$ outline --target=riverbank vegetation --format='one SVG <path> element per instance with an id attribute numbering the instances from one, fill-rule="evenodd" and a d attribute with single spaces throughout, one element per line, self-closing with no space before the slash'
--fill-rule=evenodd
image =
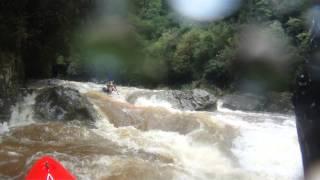
<path id="1" fill-rule="evenodd" d="M 174 11 L 170 7 L 167 1 L 161 0 L 144 1 L 136 0 L 131 2 L 127 15 L 118 14 L 123 21 L 120 26 L 127 26 L 126 32 L 122 34 L 112 32 L 108 28 L 103 32 L 108 32 L 112 35 L 118 35 L 122 37 L 107 37 L 94 30 L 93 34 L 98 37 L 92 37 L 92 32 L 84 31 L 86 35 L 81 34 L 79 50 L 76 55 L 70 59 L 69 75 L 84 75 L 104 79 L 108 78 L 131 84 L 141 84 L 154 86 L 163 85 L 179 86 L 189 84 L 193 87 L 204 85 L 211 85 L 223 88 L 235 88 L 252 82 L 274 90 L 288 90 L 293 81 L 297 69 L 309 52 L 308 45 L 310 39 L 306 22 L 306 15 L 308 3 L 295 0 L 276 1 L 260 0 L 251 0 L 243 2 L 240 8 L 234 14 L 219 21 L 194 21 L 182 18 Z M 119 22 L 109 22 L 110 28 L 120 27 Z M 263 44 L 267 47 L 255 47 Z"/>
<path id="2" fill-rule="evenodd" d="M 22 1 L 2 1 L 0 17 L 2 22 L 0 26 L 1 32 L 0 38 L 2 59 L 13 54 L 25 67 L 22 73 L 25 79 L 55 77 L 74 79 L 97 79 L 104 80 L 113 79 L 122 84 L 152 86 L 150 87 L 165 86 L 186 87 L 213 86 L 225 89 L 231 89 L 259 84 L 259 87 L 275 90 L 289 90 L 296 73 L 304 59 L 308 58 L 310 36 L 308 32 L 307 22 L 308 2 L 296 0 L 273 1 L 265 0 L 253 0 L 243 1 L 239 8 L 229 16 L 216 20 L 195 21 L 182 16 L 173 10 L 167 0 L 139 0 L 114 2 L 108 1 L 104 2 L 91 0 L 60 2 L 61 1 Z"/>

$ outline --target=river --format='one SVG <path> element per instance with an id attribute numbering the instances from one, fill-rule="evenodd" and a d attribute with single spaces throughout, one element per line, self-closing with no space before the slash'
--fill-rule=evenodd
<path id="1" fill-rule="evenodd" d="M 80 179 L 131 180 L 225 180 L 257 180 L 296 180 L 301 179 L 302 173 L 302 164 L 295 124 L 295 117 L 290 115 L 234 111 L 220 107 L 222 102 L 218 103 L 217 112 L 182 111 L 171 107 L 170 102 L 155 98 L 137 98 L 135 102 L 130 104 L 126 99 L 133 93 L 139 91 L 152 91 L 131 87 L 118 87 L 120 94 L 109 96 L 99 91 L 103 85 L 92 83 L 85 83 L 66 81 L 56 81 L 57 84 L 79 89 L 82 94 L 88 97 L 99 114 L 99 118 L 95 122 L 95 127 L 89 127 L 75 121 L 69 122 L 39 122 L 34 119 L 33 106 L 35 102 L 36 93 L 26 96 L 23 101 L 17 104 L 13 109 L 10 121 L 0 125 L 0 179 L 22 179 L 36 159 L 44 155 L 51 155 L 61 161 L 63 165 Z M 39 87 L 39 83 L 35 85 L 29 85 Z"/>

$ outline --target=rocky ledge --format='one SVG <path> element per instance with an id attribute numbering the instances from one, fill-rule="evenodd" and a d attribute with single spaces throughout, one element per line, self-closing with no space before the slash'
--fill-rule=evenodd
<path id="1" fill-rule="evenodd" d="M 222 106 L 229 109 L 234 110 L 249 111 L 253 111 L 278 113 L 293 114 L 293 106 L 291 100 L 292 93 L 278 93 L 272 92 L 274 93 L 269 93 L 265 95 L 259 95 L 247 93 L 236 93 L 227 95 L 222 98 L 222 102 L 223 102 Z"/>
<path id="2" fill-rule="evenodd" d="M 65 121 L 78 120 L 84 122 L 94 122 L 97 118 L 97 114 L 93 106 L 88 100 L 85 96 L 81 95 L 77 90 L 71 88 L 59 86 L 51 87 L 40 90 L 39 94 L 36 98 L 36 102 L 34 107 L 35 115 L 36 119 L 42 120 L 57 121 Z"/>
<path id="3" fill-rule="evenodd" d="M 182 110 L 190 110 L 194 111 L 207 110 L 215 110 L 216 108 L 217 98 L 211 94 L 204 90 L 200 89 L 196 89 L 192 90 L 186 90 L 182 91 L 178 90 L 174 90 L 152 91 L 146 91 L 136 92 L 130 95 L 126 100 L 130 103 L 135 103 L 137 99 L 142 97 L 147 98 L 155 97 L 157 99 L 169 102 L 172 106 L 174 108 Z"/>

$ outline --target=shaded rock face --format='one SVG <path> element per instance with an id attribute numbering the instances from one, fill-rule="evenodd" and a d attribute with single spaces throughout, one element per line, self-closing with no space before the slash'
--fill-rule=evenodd
<path id="1" fill-rule="evenodd" d="M 263 97 L 250 94 L 230 94 L 232 95 L 227 95 L 222 98 L 223 102 L 223 107 L 233 110 L 252 111 L 258 111 L 262 109 L 263 105 L 263 102 L 266 100 Z"/>
<path id="2" fill-rule="evenodd" d="M 4 122 L 10 119 L 10 116 L 11 112 L 10 108 L 13 104 L 14 101 L 9 98 L 0 98 L 0 123 L 3 122 Z"/>
<path id="3" fill-rule="evenodd" d="M 163 100 L 169 102 L 172 106 L 174 108 L 182 110 L 193 110 L 197 111 L 204 110 L 214 110 L 216 109 L 216 105 L 217 99 L 211 94 L 204 90 L 200 89 L 196 89 L 192 90 L 187 90 L 183 91 L 175 90 L 162 91 L 150 92 L 137 92 L 131 95 L 127 98 L 128 102 L 133 103 L 139 98 L 143 97 L 147 98 L 151 98 L 153 95 L 156 99 Z"/>
<path id="4" fill-rule="evenodd" d="M 266 98 L 265 110 L 269 112 L 273 112 L 290 114 L 294 114 L 294 108 L 291 100 L 292 98 L 292 93 L 284 92 L 282 93 L 269 93 Z"/>
<path id="5" fill-rule="evenodd" d="M 247 93 L 238 93 L 227 95 L 222 98 L 223 104 L 222 106 L 229 109 L 233 110 L 252 111 L 260 111 L 278 113 L 293 113 L 293 106 L 291 100 L 291 96 L 293 96 L 289 93 L 278 93 L 272 92 L 274 93 L 269 93 L 265 95 L 258 95 Z"/>
<path id="6" fill-rule="evenodd" d="M 34 109 L 35 113 L 35 117 L 40 120 L 60 121 L 64 121 L 79 120 L 88 123 L 92 122 L 97 118 L 97 114 L 92 105 L 85 96 L 82 96 L 77 90 L 60 86 L 56 86 L 58 87 L 53 87 L 47 88 L 40 90 L 39 94 L 36 98 L 36 101 Z"/>
<path id="7" fill-rule="evenodd" d="M 0 122 L 1 122 L 9 120 L 11 112 L 11 107 L 17 100 L 18 91 L 20 87 L 21 83 L 22 78 L 23 79 L 24 75 L 22 69 L 22 62 L 21 57 L 14 53 L 10 52 L 6 52 L 0 51 Z"/>
<path id="8" fill-rule="evenodd" d="M 297 129 L 302 156 L 305 174 L 309 171 L 312 166 L 320 161 L 320 92 L 320 78 L 314 75 L 311 70 L 311 73 L 305 72 L 300 74 L 297 79 L 296 88 L 293 98 L 293 102 L 295 107 Z"/>

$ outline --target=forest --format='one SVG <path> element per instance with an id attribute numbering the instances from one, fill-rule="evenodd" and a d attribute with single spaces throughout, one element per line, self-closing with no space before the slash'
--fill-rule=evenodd
<path id="1" fill-rule="evenodd" d="M 297 71 L 310 52 L 309 47 L 310 37 L 307 16 L 309 3 L 296 0 L 275 1 L 261 0 L 253 0 L 243 1 L 240 8 L 230 16 L 214 21 L 196 21 L 180 18 L 167 1 L 163 0 L 131 1 L 125 12 L 114 12 L 120 22 L 110 22 L 103 17 L 109 14 L 104 13 L 96 15 L 97 27 L 103 32 L 97 33 L 96 29 L 80 31 L 76 36 L 76 46 L 72 46 L 69 56 L 62 55 L 59 62 L 68 64 L 67 77 L 81 77 L 103 79 L 109 78 L 125 84 L 150 86 L 155 87 L 159 86 L 194 87 L 204 86 L 209 87 L 217 87 L 225 89 L 234 89 L 244 82 L 257 82 L 268 89 L 275 90 L 289 90 L 292 86 Z M 252 54 L 253 48 L 256 44 L 246 44 L 249 38 L 258 38 L 260 42 L 276 48 L 264 47 L 257 55 Z M 118 4 L 110 3 L 106 6 L 122 7 Z M 106 23 L 106 30 L 101 23 Z M 115 29 L 122 28 L 121 33 Z M 253 33 L 252 37 L 247 35 Z"/>
<path id="2" fill-rule="evenodd" d="M 151 87 L 167 86 L 180 87 L 216 87 L 224 89 L 236 89 L 245 82 L 258 82 L 267 89 L 283 91 L 291 88 L 296 74 L 305 60 L 309 58 L 310 46 L 310 37 L 308 19 L 310 12 L 310 2 L 297 0 L 272 1 L 266 0 L 252 0 L 242 1 L 234 12 L 228 16 L 215 20 L 207 20 L 197 21 L 180 16 L 166 0 L 141 0 L 112 2 L 99 0 L 66 1 L 58 0 L 54 1 L 46 0 L 42 1 L 14 0 L 14 1 L 1 1 L 0 24 L 1 33 L 0 37 L 1 45 L 0 50 L 3 63 L 11 58 L 16 59 L 16 66 L 25 71 L 15 76 L 20 77 L 15 79 L 32 79 L 54 77 L 69 79 L 88 80 L 92 79 L 103 80 L 115 80 L 121 84 L 146 86 Z M 259 46 L 259 42 L 266 44 L 266 47 L 260 47 L 260 51 L 251 47 Z"/>

